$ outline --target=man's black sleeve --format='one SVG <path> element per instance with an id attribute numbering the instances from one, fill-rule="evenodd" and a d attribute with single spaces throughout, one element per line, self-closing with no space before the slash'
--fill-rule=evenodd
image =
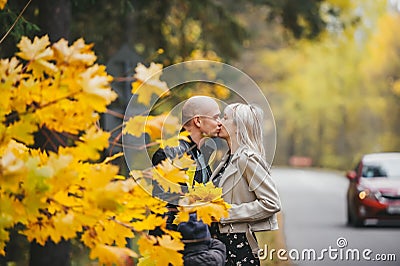
<path id="1" fill-rule="evenodd" d="M 152 157 L 152 162 L 153 166 L 156 166 L 157 165 L 162 161 L 166 159 L 167 159 L 166 155 L 163 149 L 159 148 L 154 154 Z"/>

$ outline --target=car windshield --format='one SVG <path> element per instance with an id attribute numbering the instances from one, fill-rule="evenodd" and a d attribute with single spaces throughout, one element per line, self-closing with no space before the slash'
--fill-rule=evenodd
<path id="1" fill-rule="evenodd" d="M 364 164 L 362 171 L 362 176 L 368 178 L 377 177 L 381 177 L 396 178 L 400 179 L 400 159 L 388 159 L 384 161 L 374 162 L 369 162 Z"/>

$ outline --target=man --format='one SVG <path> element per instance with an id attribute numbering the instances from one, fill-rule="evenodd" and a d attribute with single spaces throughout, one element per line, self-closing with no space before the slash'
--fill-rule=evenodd
<path id="1" fill-rule="evenodd" d="M 202 149 L 206 137 L 217 137 L 221 127 L 221 123 L 219 119 L 220 115 L 220 110 L 216 101 L 210 97 L 206 96 L 195 96 L 188 99 L 182 107 L 182 130 L 189 132 L 190 143 L 184 140 L 180 140 L 178 146 L 174 147 L 165 147 L 165 149 L 158 149 L 152 157 L 152 163 L 154 166 L 166 159 L 173 159 L 181 156 L 186 152 L 196 163 L 196 169 L 193 182 L 204 183 L 208 182 L 212 173 L 208 164 L 208 160 L 212 151 L 208 149 Z M 168 202 L 167 206 L 169 210 L 167 214 L 167 229 L 177 230 L 176 226 L 172 223 L 177 212 L 176 206 L 178 202 L 180 194 L 166 192 L 158 185 L 154 183 L 153 195 Z M 159 235 L 161 232 L 157 229 L 149 234 Z"/>

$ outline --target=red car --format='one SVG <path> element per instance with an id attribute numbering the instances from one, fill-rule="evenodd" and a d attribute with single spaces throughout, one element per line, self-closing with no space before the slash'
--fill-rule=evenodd
<path id="1" fill-rule="evenodd" d="M 364 155 L 354 171 L 347 172 L 346 177 L 350 180 L 347 195 L 347 203 L 348 223 L 354 226 L 362 226 L 366 224 L 376 224 L 380 221 L 400 221 L 400 152 L 394 153 L 377 153 Z"/>

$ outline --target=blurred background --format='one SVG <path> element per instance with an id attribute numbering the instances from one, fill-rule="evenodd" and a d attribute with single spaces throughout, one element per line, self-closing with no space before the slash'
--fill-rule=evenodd
<path id="1" fill-rule="evenodd" d="M 106 64 L 108 73 L 114 76 L 113 88 L 120 94 L 101 121 L 105 129 L 113 130 L 110 153 L 121 151 L 121 132 L 113 129 L 121 125 L 126 107 L 131 96 L 131 82 L 135 67 L 140 62 L 148 66 L 151 62 L 162 63 L 164 67 L 187 60 L 206 59 L 227 63 L 248 74 L 260 87 L 268 100 L 275 118 L 277 137 L 274 165 L 309 166 L 333 169 L 336 171 L 326 173 L 319 170 L 299 168 L 278 168 L 273 171 L 282 198 L 283 212 L 278 233 L 261 236 L 261 243 L 275 243 L 272 247 L 303 248 L 314 248 L 321 250 L 330 246 L 336 247 L 335 240 L 345 236 L 350 247 L 369 248 L 377 252 L 395 254 L 399 257 L 399 228 L 371 228 L 363 229 L 346 227 L 346 188 L 350 182 L 343 177 L 343 169 L 352 169 L 366 152 L 400 151 L 400 0 L 171 0 L 167 1 L 149 0 L 10 0 L 0 14 L 0 58 L 12 57 L 17 49 L 17 44 L 23 35 L 30 37 L 48 34 L 52 43 L 64 37 L 71 43 L 80 38 L 93 45 L 100 64 Z M 213 84 L 192 83 L 173 88 L 164 109 L 169 110 L 177 103 L 195 94 L 207 94 L 227 102 L 236 100 L 227 88 Z M 10 257 L 25 257 L 13 246 Z M 71 265 L 95 265 L 88 262 L 73 261 Z M 289 265 L 284 262 L 272 261 L 264 265 Z M 73 253 L 81 253 L 83 248 L 75 243 Z M 372 263 L 369 265 L 398 265 L 397 262 L 382 264 Z M 122 172 L 128 172 L 121 158 Z M 341 265 L 353 265 L 348 261 Z M 11 265 L 1 261 L 0 265 Z"/>
<path id="2" fill-rule="evenodd" d="M 116 1 L 94 0 L 53 0 L 31 1 L 14 0 L 9 2 L 0 15 L 0 26 L 2 35 L 8 30 L 22 9 L 28 5 L 21 18 L 7 37 L 1 42 L 0 53 L 1 58 L 12 56 L 16 50 L 16 45 L 22 35 L 32 36 L 47 34 L 53 42 L 63 37 L 72 42 L 81 37 L 88 43 L 93 43 L 99 63 L 106 64 L 109 73 L 116 77 L 130 76 L 139 61 L 145 64 L 152 62 L 161 63 L 165 66 L 191 59 L 207 59 L 221 61 L 232 65 L 243 71 L 256 81 L 268 99 L 275 117 L 278 141 L 274 165 L 301 164 L 339 169 L 346 169 L 353 166 L 363 153 L 399 150 L 400 146 L 400 55 L 400 0 L 281 0 L 206 0 L 198 1 L 172 0 L 168 1 L 142 0 L 120 0 Z M 117 78 L 114 87 L 120 95 L 118 102 L 114 103 L 112 109 L 122 114 L 131 95 L 129 82 Z M 220 99 L 229 99 L 229 91 L 211 89 L 207 92 L 196 89 L 196 93 L 209 93 Z M 191 94 L 194 87 L 189 87 L 182 94 Z"/>

